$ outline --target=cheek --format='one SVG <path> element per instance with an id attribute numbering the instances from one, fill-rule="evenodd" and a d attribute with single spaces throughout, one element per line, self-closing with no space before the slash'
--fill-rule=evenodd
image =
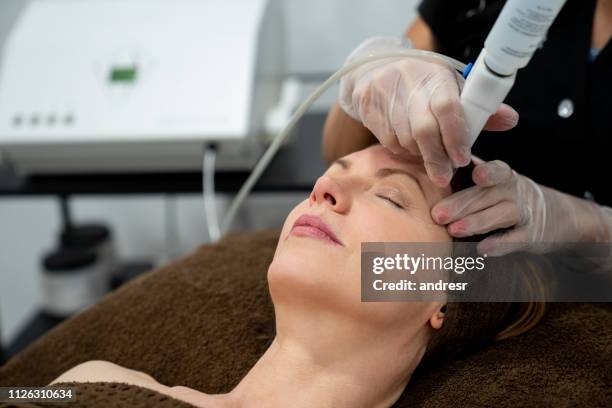
<path id="1" fill-rule="evenodd" d="M 279 240 L 275 251 L 274 258 L 284 246 L 285 240 L 290 232 L 293 225 L 295 221 L 299 216 L 307 211 L 308 203 L 308 199 L 306 199 L 293 208 L 291 212 L 287 215 L 280 233 Z"/>
<path id="2" fill-rule="evenodd" d="M 353 225 L 357 237 L 363 242 L 446 242 L 452 239 L 447 232 L 445 227 L 435 224 L 431 218 L 428 209 L 422 206 L 415 207 L 403 210 L 394 208 L 383 202 L 377 203 L 375 199 L 365 200 L 360 204 L 354 206 L 355 215 L 352 219 L 356 221 Z"/>

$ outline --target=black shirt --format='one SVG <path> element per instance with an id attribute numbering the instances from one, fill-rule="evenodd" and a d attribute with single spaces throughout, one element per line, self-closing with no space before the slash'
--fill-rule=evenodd
<path id="1" fill-rule="evenodd" d="M 505 101 L 520 113 L 520 121 L 516 128 L 507 132 L 482 132 L 473 148 L 473 153 L 486 160 L 500 159 L 508 163 L 512 168 L 539 183 L 580 197 L 591 196 L 600 204 L 612 205 L 612 89 L 612 46 L 608 43 L 594 61 L 589 61 L 595 0 L 568 0 L 550 29 L 543 46 L 535 52 L 529 64 L 518 72 L 515 84 Z M 421 16 L 433 32 L 440 46 L 440 52 L 465 62 L 475 62 L 487 36 L 505 2 L 497 0 L 423 0 L 418 9 Z"/>

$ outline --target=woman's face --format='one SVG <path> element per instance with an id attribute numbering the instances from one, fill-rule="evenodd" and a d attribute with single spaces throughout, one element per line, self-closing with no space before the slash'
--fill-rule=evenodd
<path id="1" fill-rule="evenodd" d="M 430 209 L 436 202 L 450 193 L 450 187 L 440 188 L 429 182 L 422 161 L 412 157 L 396 156 L 378 144 L 346 156 L 332 164 L 317 181 L 309 198 L 297 205 L 286 218 L 268 275 L 270 290 L 278 316 L 286 308 L 318 310 L 352 319 L 352 321 L 374 326 L 395 324 L 400 320 L 414 318 L 418 308 L 415 302 L 361 302 L 360 254 L 362 242 L 447 242 L 452 241 L 445 228 L 434 223 L 430 215 Z"/>

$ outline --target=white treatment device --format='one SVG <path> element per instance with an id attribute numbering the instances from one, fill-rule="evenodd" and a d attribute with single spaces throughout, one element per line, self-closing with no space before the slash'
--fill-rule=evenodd
<path id="1" fill-rule="evenodd" d="M 472 144 L 474 143 L 491 115 L 495 113 L 513 86 L 518 69 L 525 67 L 530 60 L 534 52 L 542 44 L 547 32 L 566 0 L 509 0 L 505 5 L 485 41 L 484 46 L 468 75 L 461 94 L 461 99 L 465 114 Z"/>

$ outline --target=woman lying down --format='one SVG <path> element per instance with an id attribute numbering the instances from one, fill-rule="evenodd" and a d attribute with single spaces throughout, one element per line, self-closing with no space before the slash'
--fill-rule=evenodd
<path id="1" fill-rule="evenodd" d="M 149 375 L 105 361 L 91 361 L 80 364 L 67 371 L 52 382 L 122 382 L 148 388 L 200 407 L 388 407 L 398 400 L 437 332 L 445 323 L 445 302 L 360 302 L 360 243 L 368 241 L 413 242 L 451 242 L 446 230 L 432 221 L 430 214 L 430 206 L 451 193 L 451 187 L 437 187 L 429 181 L 422 163 L 405 157 L 401 160 L 378 144 L 346 156 L 334 163 L 317 181 L 309 198 L 297 205 L 286 218 L 267 277 L 276 320 L 276 336 L 267 350 L 234 389 L 227 394 L 209 395 L 186 387 L 161 384 Z M 516 334 L 516 322 L 526 319 L 525 314 L 516 314 L 512 327 L 504 332 L 506 337 Z"/>

